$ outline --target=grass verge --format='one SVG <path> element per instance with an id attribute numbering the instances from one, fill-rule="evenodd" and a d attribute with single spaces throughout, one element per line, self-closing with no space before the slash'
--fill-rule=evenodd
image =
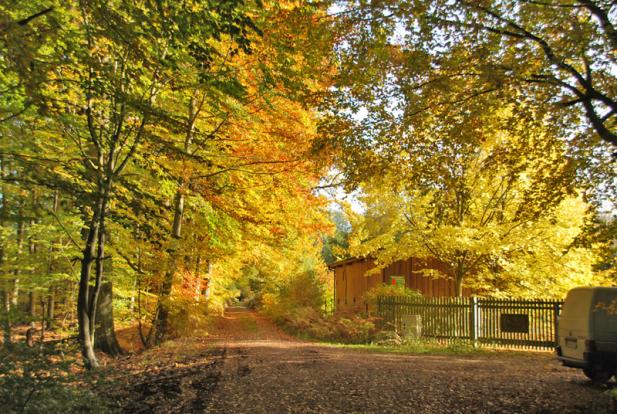
<path id="1" fill-rule="evenodd" d="M 398 345 L 366 344 L 348 344 L 332 342 L 323 342 L 324 345 L 336 348 L 341 348 L 366 352 L 420 355 L 453 356 L 475 356 L 498 357 L 542 355 L 551 355 L 550 351 L 517 350 L 500 348 L 486 347 L 474 347 L 471 343 L 460 341 L 453 341 L 446 343 L 428 340 L 411 340 Z"/>

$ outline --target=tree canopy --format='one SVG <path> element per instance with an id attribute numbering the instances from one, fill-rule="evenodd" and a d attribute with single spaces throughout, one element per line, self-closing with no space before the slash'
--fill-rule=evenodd
<path id="1" fill-rule="evenodd" d="M 451 0 L 361 1 L 146 0 L 10 1 L 0 4 L 0 267 L 1 319 L 6 349 L 15 341 L 18 323 L 39 324 L 44 331 L 73 320 L 86 367 L 98 367 L 95 347 L 114 356 L 122 351 L 115 337 L 114 323 L 137 324 L 140 339 L 148 348 L 191 329 L 192 318 L 221 310 L 238 296 L 282 314 L 287 307 L 321 307 L 333 294 L 325 263 L 355 255 L 374 256 L 381 266 L 409 256 L 440 259 L 449 271 L 435 277 L 453 277 L 461 294 L 463 285 L 494 295 L 559 295 L 575 284 L 603 283 L 614 266 L 610 250 L 614 225 L 598 221 L 599 207 L 615 197 L 614 148 L 616 137 L 614 4 L 605 1 L 561 0 L 504 2 Z M 337 187 L 357 193 L 365 210 L 350 214 L 351 206 L 332 208 L 333 197 L 324 196 L 319 190 Z"/>
<path id="2" fill-rule="evenodd" d="M 591 129 L 604 141 L 616 144 L 615 125 L 615 32 L 611 1 L 463 1 L 412 1 L 353 2 L 338 2 L 340 23 L 345 38 L 337 48 L 340 64 L 339 101 L 352 110 L 362 107 L 368 109 L 365 125 L 377 128 L 395 120 L 402 124 L 412 124 L 425 113 L 437 108 L 463 110 L 475 100 L 493 95 L 505 102 L 524 100 L 547 113 L 552 122 L 557 123 L 566 135 L 579 136 L 584 129 Z"/>

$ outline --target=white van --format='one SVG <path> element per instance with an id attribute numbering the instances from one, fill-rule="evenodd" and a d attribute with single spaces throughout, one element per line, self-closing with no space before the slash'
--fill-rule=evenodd
<path id="1" fill-rule="evenodd" d="M 556 354 L 565 366 L 582 368 L 585 375 L 592 380 L 598 382 L 607 382 L 615 373 L 617 358 L 617 315 L 607 311 L 603 306 L 609 306 L 617 297 L 617 287 L 583 287 L 570 290 L 567 295 L 558 322 Z"/>

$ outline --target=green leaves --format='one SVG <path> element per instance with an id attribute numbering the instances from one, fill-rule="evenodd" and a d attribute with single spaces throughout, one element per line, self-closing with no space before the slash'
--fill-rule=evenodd
<path id="1" fill-rule="evenodd" d="M 487 99 L 501 101 L 504 106 L 523 104 L 542 116 L 544 125 L 553 127 L 567 144 L 569 153 L 574 154 L 586 146 L 598 146 L 583 128 L 588 127 L 606 142 L 614 142 L 615 94 L 613 27 L 604 17 L 611 10 L 607 4 L 589 2 L 577 8 L 563 2 L 490 1 L 486 2 L 450 1 L 437 0 L 369 3 L 349 1 L 338 6 L 344 10 L 340 17 L 338 55 L 340 63 L 335 102 L 340 110 L 364 108 L 366 116 L 351 117 L 338 113 L 347 128 L 341 132 L 347 137 L 372 143 L 424 130 L 426 121 L 438 116 L 445 126 L 458 117 L 474 111 Z"/>
<path id="2" fill-rule="evenodd" d="M 502 292 L 518 295 L 558 295 L 577 283 L 586 284 L 601 280 L 592 274 L 593 251 L 571 247 L 583 230 L 588 206 L 575 196 L 574 180 L 563 158 L 563 145 L 532 118 L 527 119 L 496 104 L 477 107 L 477 112 L 453 118 L 448 126 L 436 118 L 405 140 L 399 139 L 395 151 L 389 141 L 376 143 L 385 146 L 378 161 L 387 163 L 386 174 L 372 176 L 362 188 L 367 209 L 363 219 L 355 223 L 351 245 L 353 255 L 374 256 L 384 266 L 397 260 L 409 258 L 436 259 L 448 269 L 444 275 L 479 291 Z"/>

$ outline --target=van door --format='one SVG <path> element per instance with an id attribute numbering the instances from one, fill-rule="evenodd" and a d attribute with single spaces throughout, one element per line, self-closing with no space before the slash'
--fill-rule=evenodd
<path id="1" fill-rule="evenodd" d="M 585 343 L 590 337 L 591 312 L 593 293 L 593 289 L 589 288 L 578 288 L 570 290 L 565 300 L 559 320 L 558 331 L 558 339 L 561 349 L 563 357 L 575 360 L 584 361 Z"/>

